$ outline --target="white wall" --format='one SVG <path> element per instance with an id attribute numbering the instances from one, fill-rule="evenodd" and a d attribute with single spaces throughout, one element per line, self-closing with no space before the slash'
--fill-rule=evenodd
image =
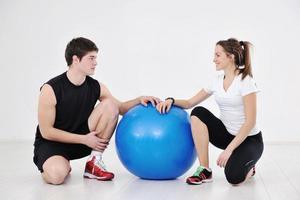
<path id="1" fill-rule="evenodd" d="M 186 98 L 194 94 L 206 84 L 215 73 L 213 59 L 214 46 L 217 41 L 231 37 L 250 41 L 255 45 L 253 61 L 255 78 L 262 91 L 258 97 L 259 110 L 258 120 L 266 141 L 300 141 L 299 112 L 298 100 L 300 100 L 298 91 L 300 66 L 298 61 L 300 40 L 300 0 L 281 0 L 223 1 L 212 0 L 208 1 L 192 0 L 179 1 L 169 0 L 116 0 L 74 1 L 55 0 L 51 1 L 35 0 L 0 0 L 0 71 L 1 75 L 0 84 L 1 93 L 0 104 L 0 139 L 33 139 L 37 120 L 37 101 L 40 87 L 42 83 L 66 70 L 64 51 L 66 44 L 74 37 L 83 36 L 94 40 L 100 49 L 99 64 L 95 77 L 107 85 L 113 94 L 122 101 L 143 94 L 155 95 L 163 98 L 170 96 Z M 217 113 L 219 112 L 212 98 L 204 104 Z"/>

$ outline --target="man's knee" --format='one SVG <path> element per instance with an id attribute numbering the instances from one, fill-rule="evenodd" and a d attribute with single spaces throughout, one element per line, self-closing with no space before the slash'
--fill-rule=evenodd
<path id="1" fill-rule="evenodd" d="M 43 169 L 44 171 L 42 175 L 45 181 L 48 183 L 57 185 L 62 184 L 69 173 L 70 171 L 70 167 L 65 161 L 61 161 L 61 163 L 58 159 L 60 158 L 53 158 L 57 160 L 56 161 L 52 160 L 46 161 L 43 167 Z"/>
<path id="2" fill-rule="evenodd" d="M 111 99 L 106 99 L 101 102 L 103 107 L 107 114 L 112 115 L 110 116 L 114 119 L 118 117 L 119 115 L 119 107 L 117 103 L 118 102 L 116 102 Z"/>

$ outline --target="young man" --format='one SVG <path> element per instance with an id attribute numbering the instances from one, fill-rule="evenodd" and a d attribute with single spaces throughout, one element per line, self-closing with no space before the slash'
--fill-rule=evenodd
<path id="1" fill-rule="evenodd" d="M 40 171 L 45 182 L 52 184 L 62 184 L 67 176 L 71 172 L 70 160 L 77 159 L 90 155 L 87 161 L 84 174 L 84 177 L 100 180 L 113 180 L 114 174 L 107 171 L 102 160 L 102 154 L 107 147 L 114 131 L 118 120 L 118 115 L 126 113 L 132 107 L 140 103 L 146 106 L 149 101 L 154 105 L 161 101 L 157 98 L 149 96 L 144 96 L 125 102 L 121 102 L 112 96 L 108 89 L 105 85 L 90 77 L 94 74 L 97 63 L 97 58 L 98 48 L 93 42 L 85 38 L 80 37 L 70 41 L 66 48 L 65 56 L 69 69 L 62 74 L 50 80 L 41 87 L 38 108 L 38 125 L 36 131 L 34 146 L 34 162 Z M 96 106 L 98 100 L 101 102 Z"/>

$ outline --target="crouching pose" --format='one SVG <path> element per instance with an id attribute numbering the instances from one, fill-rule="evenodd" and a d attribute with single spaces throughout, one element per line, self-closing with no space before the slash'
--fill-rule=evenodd
<path id="1" fill-rule="evenodd" d="M 71 172 L 70 160 L 82 158 L 89 155 L 85 168 L 84 177 L 100 180 L 110 180 L 114 178 L 114 173 L 107 171 L 102 160 L 102 154 L 107 147 L 117 124 L 119 114 L 123 114 L 132 107 L 140 103 L 146 105 L 150 101 L 154 106 L 160 99 L 148 96 L 144 96 L 125 102 L 121 102 L 112 96 L 107 87 L 90 76 L 94 74 L 97 63 L 97 58 L 98 48 L 93 42 L 85 38 L 75 38 L 66 46 L 65 56 L 68 67 L 67 71 L 45 83 L 41 88 L 38 107 L 38 125 L 36 131 L 34 146 L 34 162 L 42 174 L 43 179 L 48 183 L 53 184 L 62 184 L 67 176 Z"/>
<path id="2" fill-rule="evenodd" d="M 217 160 L 217 165 L 224 168 L 225 175 L 228 182 L 235 185 L 243 182 L 255 174 L 255 165 L 261 156 L 263 151 L 263 141 L 261 132 L 256 124 L 256 94 L 258 90 L 252 75 L 249 49 L 251 44 L 245 41 L 239 41 L 233 38 L 217 42 L 215 49 L 214 63 L 216 64 L 216 70 L 223 70 L 224 74 L 217 76 L 208 87 L 204 88 L 191 98 L 186 100 L 175 99 L 170 97 L 157 105 L 157 110 L 161 113 L 168 112 L 171 106 L 174 105 L 187 109 L 192 108 L 213 94 L 220 110 L 220 118 L 218 118 L 207 109 L 200 106 L 194 108 L 191 113 L 191 120 L 192 134 L 200 165 L 194 174 L 186 179 L 187 184 L 200 184 L 204 182 L 208 182 L 212 180 L 212 170 L 210 170 L 208 148 L 209 142 L 219 148 L 224 150 L 219 156 Z"/>

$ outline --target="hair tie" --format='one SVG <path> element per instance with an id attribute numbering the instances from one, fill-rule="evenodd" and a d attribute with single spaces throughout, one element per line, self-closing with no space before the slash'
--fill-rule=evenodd
<path id="1" fill-rule="evenodd" d="M 244 46 L 244 42 L 242 41 L 241 41 L 238 43 L 242 46 Z"/>

